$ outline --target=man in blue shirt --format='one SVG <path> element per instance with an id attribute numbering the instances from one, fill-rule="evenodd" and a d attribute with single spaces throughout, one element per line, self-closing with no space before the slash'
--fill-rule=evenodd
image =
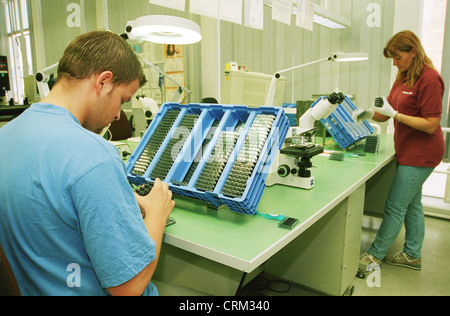
<path id="1" fill-rule="evenodd" d="M 77 37 L 67 48 L 59 64 L 57 82 L 50 94 L 40 103 L 34 104 L 19 117 L 0 129 L 0 242 L 10 262 L 22 295 L 158 295 L 157 289 L 151 281 L 158 260 L 165 223 L 175 204 L 168 186 L 157 179 L 151 192 L 145 198 L 135 195 L 127 181 L 125 167 L 117 150 L 97 134 L 119 117 L 122 104 L 130 100 L 145 80 L 139 60 L 129 45 L 121 37 L 110 32 L 96 31 Z"/>

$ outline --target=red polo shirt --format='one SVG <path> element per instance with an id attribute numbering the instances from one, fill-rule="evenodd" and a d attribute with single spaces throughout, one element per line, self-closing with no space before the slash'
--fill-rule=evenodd
<path id="1" fill-rule="evenodd" d="M 439 73 L 429 67 L 425 66 L 419 79 L 415 84 L 413 88 L 408 88 L 403 82 L 394 84 L 389 96 L 388 101 L 397 112 L 406 115 L 425 118 L 440 117 L 442 113 L 442 101 L 445 88 L 443 80 Z M 394 139 L 397 158 L 400 165 L 423 167 L 436 167 L 442 161 L 445 151 L 445 144 L 442 130 L 440 127 L 431 135 L 417 130 L 394 120 L 395 130 Z"/>

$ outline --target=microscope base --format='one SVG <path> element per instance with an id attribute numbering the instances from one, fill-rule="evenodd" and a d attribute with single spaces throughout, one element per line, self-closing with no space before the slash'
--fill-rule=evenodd
<path id="1" fill-rule="evenodd" d="M 266 186 L 271 186 L 275 184 L 279 184 L 308 190 L 313 188 L 315 184 L 315 177 L 311 175 L 311 171 L 310 170 L 313 166 L 310 159 L 315 156 L 323 152 L 323 146 L 310 144 L 308 145 L 296 145 L 283 148 L 278 153 L 275 159 L 266 181 Z"/>
<path id="2" fill-rule="evenodd" d="M 278 184 L 299 188 L 306 189 L 308 190 L 313 188 L 315 184 L 315 177 L 310 175 L 308 176 L 300 177 L 299 174 L 298 159 L 294 157 L 278 153 L 270 172 L 266 180 L 266 186 L 272 186 Z"/>

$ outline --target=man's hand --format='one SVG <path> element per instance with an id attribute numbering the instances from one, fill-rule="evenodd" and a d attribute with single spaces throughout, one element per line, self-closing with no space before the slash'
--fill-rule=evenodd
<path id="1" fill-rule="evenodd" d="M 119 286 L 112 288 L 107 288 L 111 295 L 141 295 L 148 285 L 152 278 L 158 262 L 162 243 L 163 232 L 164 232 L 166 222 L 172 211 L 176 203 L 172 200 L 172 194 L 167 183 L 160 182 L 160 179 L 156 179 L 153 187 L 149 194 L 145 196 L 141 196 L 135 193 L 137 201 L 143 215 L 145 225 L 151 237 L 154 241 L 156 246 L 156 259 L 153 261 L 131 280 Z"/>
<path id="2" fill-rule="evenodd" d="M 176 203 L 172 199 L 172 193 L 169 189 L 168 184 L 162 182 L 157 178 L 150 193 L 146 196 L 140 196 L 136 193 L 135 195 L 141 210 L 144 219 L 161 219 L 165 222 L 170 215 Z"/>

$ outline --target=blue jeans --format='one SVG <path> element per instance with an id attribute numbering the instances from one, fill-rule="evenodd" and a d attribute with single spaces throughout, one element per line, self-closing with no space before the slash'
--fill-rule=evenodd
<path id="1" fill-rule="evenodd" d="M 407 255 L 414 258 L 421 258 L 421 251 L 425 233 L 425 222 L 422 203 L 422 186 L 435 168 L 405 166 L 399 165 L 396 172 L 386 203 L 384 218 L 377 234 L 376 238 L 368 252 L 378 259 L 382 260 L 386 255 L 388 249 L 396 239 L 402 228 L 405 223 L 405 239 L 404 250 Z"/>

